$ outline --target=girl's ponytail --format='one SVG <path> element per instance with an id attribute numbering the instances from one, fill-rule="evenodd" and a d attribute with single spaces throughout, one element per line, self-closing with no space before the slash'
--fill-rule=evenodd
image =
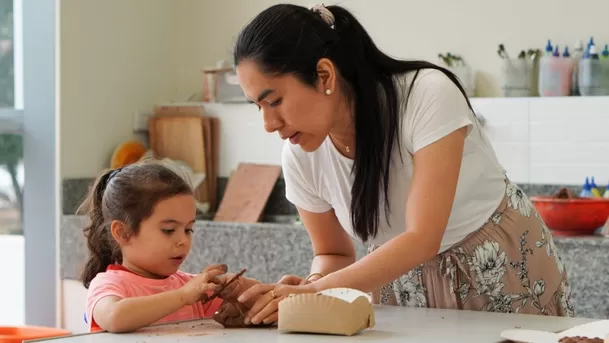
<path id="1" fill-rule="evenodd" d="M 121 256 L 119 248 L 112 238 L 109 228 L 110 221 L 104 218 L 103 203 L 103 198 L 105 190 L 111 175 L 114 171 L 110 170 L 100 176 L 94 184 L 89 190 L 87 197 L 77 212 L 84 212 L 90 217 L 90 224 L 82 230 L 86 238 L 89 254 L 86 264 L 81 276 L 82 281 L 85 288 L 89 287 L 90 283 L 97 274 L 105 271 L 108 266 L 116 262 L 120 262 Z"/>

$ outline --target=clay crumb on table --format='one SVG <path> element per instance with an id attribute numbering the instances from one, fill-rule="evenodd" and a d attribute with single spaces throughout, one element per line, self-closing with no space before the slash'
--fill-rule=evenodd
<path id="1" fill-rule="evenodd" d="M 564 337 L 559 340 L 559 343 L 604 343 L 604 339 L 596 337 L 595 338 L 591 338 L 583 336 L 574 336 L 570 337 Z"/>

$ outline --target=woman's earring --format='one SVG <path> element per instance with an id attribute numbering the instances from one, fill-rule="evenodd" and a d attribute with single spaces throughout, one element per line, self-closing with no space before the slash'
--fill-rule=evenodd
<path id="1" fill-rule="evenodd" d="M 330 89 L 326 89 L 325 94 L 327 95 L 331 95 L 332 91 Z"/>

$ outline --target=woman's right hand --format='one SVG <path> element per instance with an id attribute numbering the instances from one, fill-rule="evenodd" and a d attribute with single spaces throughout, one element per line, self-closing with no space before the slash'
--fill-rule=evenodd
<path id="1" fill-rule="evenodd" d="M 218 264 L 216 265 L 211 265 L 207 267 L 199 274 L 190 280 L 183 286 L 180 289 L 181 298 L 184 305 L 189 305 L 206 298 L 208 292 L 220 289 L 222 287 L 222 283 L 218 276 L 226 273 L 228 268 L 225 264 Z"/>
<path id="2" fill-rule="evenodd" d="M 278 282 L 278 284 L 293 285 L 293 286 L 302 285 L 309 283 L 310 282 L 305 279 L 295 275 L 284 275 Z"/>

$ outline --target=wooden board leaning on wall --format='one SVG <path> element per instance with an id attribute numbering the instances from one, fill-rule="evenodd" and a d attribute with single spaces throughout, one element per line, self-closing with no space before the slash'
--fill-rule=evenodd
<path id="1" fill-rule="evenodd" d="M 151 149 L 157 158 L 168 158 L 185 162 L 196 172 L 205 174 L 205 179 L 195 191 L 196 200 L 201 203 L 209 203 L 209 212 L 215 212 L 217 207 L 217 173 L 219 161 L 219 122 L 218 118 L 207 116 L 202 106 L 170 106 L 155 106 L 154 114 L 149 120 L 148 125 Z"/>

